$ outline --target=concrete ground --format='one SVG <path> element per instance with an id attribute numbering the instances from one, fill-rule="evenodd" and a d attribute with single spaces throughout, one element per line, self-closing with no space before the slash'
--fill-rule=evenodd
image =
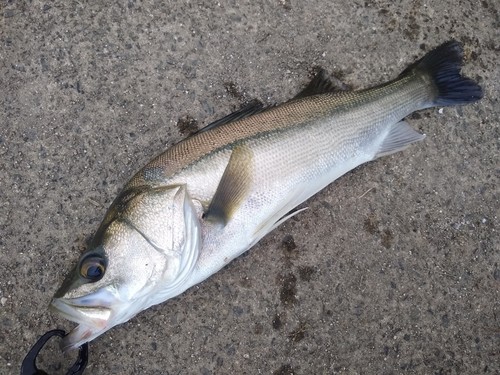
<path id="1" fill-rule="evenodd" d="M 47 311 L 48 302 L 101 220 L 105 211 L 124 183 L 154 155 L 186 136 L 190 127 L 199 127 L 226 114 L 255 97 L 269 104 L 289 99 L 308 81 L 311 70 L 319 65 L 356 90 L 394 78 L 407 64 L 452 37 L 465 43 L 465 73 L 485 86 L 485 99 L 472 106 L 425 110 L 408 118 L 413 127 L 429 135 L 424 142 L 400 153 L 363 166 L 340 179 L 306 203 L 310 208 L 268 235 L 252 250 L 203 283 L 171 301 L 150 309 L 92 342 L 87 374 L 500 374 L 499 114 L 499 3 L 493 0 L 424 2 L 419 0 L 383 1 L 163 1 L 94 2 L 38 1 L 3 1 L 0 40 L 0 374 L 17 374 L 25 352 L 43 332 L 56 327 L 70 329 L 72 324 Z M 75 354 L 62 356 L 55 341 L 42 355 L 41 363 L 50 374 L 63 373 Z"/>

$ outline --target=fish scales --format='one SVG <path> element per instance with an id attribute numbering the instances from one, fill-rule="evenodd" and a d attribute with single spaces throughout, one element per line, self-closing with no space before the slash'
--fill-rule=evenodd
<path id="1" fill-rule="evenodd" d="M 320 95 L 291 101 L 244 119 L 221 126 L 208 132 L 195 135 L 175 145 L 151 161 L 129 182 L 128 187 L 151 184 L 168 183 L 168 179 L 213 152 L 218 152 L 222 149 L 229 149 L 236 143 L 273 133 L 279 136 L 287 129 L 298 132 L 308 132 L 309 128 L 320 124 L 324 126 L 322 138 L 329 136 L 341 140 L 359 132 L 359 128 L 368 127 L 373 130 L 380 123 L 394 118 L 400 119 L 416 110 L 424 108 L 424 102 L 433 88 L 430 83 L 424 86 L 419 82 L 423 79 L 417 76 L 395 81 L 383 86 L 358 92 L 345 92 Z M 332 152 L 331 148 L 325 152 Z"/>
<path id="2" fill-rule="evenodd" d="M 305 189 L 300 183 L 324 174 L 330 176 L 321 185 L 321 189 L 333 179 L 348 171 L 354 163 L 360 164 L 373 158 L 375 150 L 361 156 L 352 150 L 365 150 L 369 142 L 378 142 L 376 135 L 387 121 L 399 119 L 424 106 L 424 100 L 433 88 L 428 83 L 425 87 L 417 75 L 405 79 L 392 82 L 384 86 L 359 92 L 347 92 L 322 95 L 295 100 L 245 119 L 224 125 L 205 133 L 201 133 L 179 143 L 156 158 L 134 177 L 127 186 L 153 185 L 154 186 L 185 183 L 190 195 L 206 205 L 214 193 L 235 144 L 248 143 L 260 157 L 256 162 L 255 168 L 259 170 L 260 181 L 252 196 L 267 196 L 261 203 L 269 208 L 272 202 L 280 207 L 284 204 L 278 194 L 285 198 L 292 193 L 291 189 Z M 306 199 L 319 189 L 315 187 L 312 191 L 302 193 L 301 198 Z M 351 156 L 352 163 L 344 163 L 343 167 L 332 170 L 335 165 L 341 164 Z M 270 181 L 276 181 L 279 186 L 270 186 Z M 282 182 L 286 177 L 289 182 L 285 187 Z M 287 169 L 287 165 L 293 166 L 293 170 Z M 309 142 L 303 142 L 306 136 Z M 297 178 L 289 178 L 295 174 Z"/>

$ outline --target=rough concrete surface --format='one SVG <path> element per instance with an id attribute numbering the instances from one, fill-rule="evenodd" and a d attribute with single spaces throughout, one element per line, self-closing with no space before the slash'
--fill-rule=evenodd
<path id="1" fill-rule="evenodd" d="M 425 110 L 408 118 L 413 127 L 429 135 L 425 141 L 401 153 L 364 165 L 334 183 L 305 204 L 310 208 L 271 233 L 246 254 L 203 283 L 172 300 L 148 310 L 91 343 L 88 374 L 500 374 L 499 129 L 499 18 L 497 1 L 328 1 L 324 0 L 224 1 L 10 1 L 2 1 L 0 64 L 0 374 L 17 374 L 24 354 L 41 334 L 56 327 L 70 329 L 73 324 L 47 311 L 51 297 L 97 227 L 111 201 L 130 176 L 156 154 L 185 137 L 189 130 L 217 119 L 256 97 L 269 104 L 289 99 L 308 81 L 312 68 L 321 66 L 355 89 L 377 84 L 397 76 L 408 63 L 452 37 L 464 42 L 466 59 L 464 72 L 485 86 L 485 98 L 479 103 L 463 107 Z M 41 363 L 50 374 L 63 373 L 75 354 L 61 355 L 56 340 L 42 354 Z"/>

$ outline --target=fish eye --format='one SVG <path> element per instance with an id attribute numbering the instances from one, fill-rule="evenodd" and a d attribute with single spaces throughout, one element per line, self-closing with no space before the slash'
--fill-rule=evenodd
<path id="1" fill-rule="evenodd" d="M 104 259 L 102 257 L 94 255 L 90 255 L 82 260 L 80 267 L 80 272 L 81 276 L 88 280 L 92 282 L 96 282 L 102 278 L 105 272 L 106 266 Z"/>

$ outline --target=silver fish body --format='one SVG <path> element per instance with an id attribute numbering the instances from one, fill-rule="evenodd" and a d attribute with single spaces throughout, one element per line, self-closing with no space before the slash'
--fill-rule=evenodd
<path id="1" fill-rule="evenodd" d="M 410 67 L 395 80 L 380 86 L 356 92 L 329 92 L 301 97 L 271 108 L 208 128 L 175 145 L 154 159 L 133 177 L 111 206 L 88 251 L 83 254 L 75 268 L 54 297 L 51 307 L 80 325 L 65 338 L 65 348 L 73 348 L 96 337 L 115 325 L 125 322 L 142 310 L 175 296 L 210 276 L 247 250 L 274 228 L 296 213 L 290 211 L 339 177 L 361 164 L 398 151 L 425 138 L 401 119 L 415 111 L 434 106 L 460 104 L 476 101 L 482 96 L 481 88 L 474 82 L 459 75 L 462 53 L 459 43 L 451 41 L 441 46 Z"/>

